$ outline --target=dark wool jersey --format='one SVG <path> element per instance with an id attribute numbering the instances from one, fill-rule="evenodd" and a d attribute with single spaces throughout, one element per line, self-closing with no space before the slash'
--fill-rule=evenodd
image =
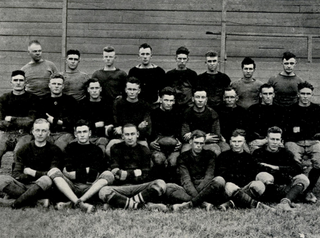
<path id="1" fill-rule="evenodd" d="M 161 68 L 162 67 L 157 66 L 154 68 L 142 68 L 134 67 L 129 70 L 129 77 L 135 77 L 139 79 L 141 83 L 140 88 L 141 86 L 141 91 L 139 95 L 139 98 L 151 104 L 152 103 L 158 100 L 158 91 L 160 91 L 164 86 L 165 71 Z"/>
<path id="2" fill-rule="evenodd" d="M 12 116 L 9 128 L 0 128 L 2 130 L 9 130 L 24 129 L 28 130 L 30 129 L 35 118 L 36 110 L 35 106 L 39 98 L 27 92 L 21 95 L 15 95 L 11 92 L 5 94 L 0 97 L 0 116 L 1 120 L 4 120 L 6 116 Z"/>
<path id="3" fill-rule="evenodd" d="M 219 116 L 220 128 L 221 135 L 228 141 L 230 140 L 232 133 L 235 129 L 242 129 L 246 130 L 246 119 L 247 121 L 246 113 L 247 113 L 245 109 L 239 106 L 233 107 L 226 107 L 225 105 L 221 105 L 215 109 Z"/>
<path id="4" fill-rule="evenodd" d="M 99 81 L 102 88 L 101 96 L 106 100 L 111 110 L 114 101 L 117 96 L 124 95 L 124 90 L 126 85 L 127 79 L 127 74 L 123 71 L 117 68 L 115 70 L 111 71 L 107 71 L 102 69 L 97 71 L 93 73 L 92 78 L 97 78 Z"/>
<path id="5" fill-rule="evenodd" d="M 54 123 L 50 125 L 50 132 L 73 132 L 73 126 L 78 117 L 77 112 L 78 114 L 78 104 L 76 100 L 71 96 L 63 95 L 59 97 L 54 97 L 48 96 L 40 100 L 39 104 L 38 118 L 47 118 L 46 113 L 54 117 Z M 58 125 L 56 120 L 62 120 L 64 125 Z"/>
<path id="6" fill-rule="evenodd" d="M 283 128 L 283 126 L 284 110 L 280 107 L 276 105 L 270 105 L 256 104 L 249 107 L 247 114 L 248 118 L 247 123 L 248 123 L 247 127 L 248 129 L 247 134 L 247 138 L 246 138 L 249 142 L 256 139 L 263 139 L 266 137 L 268 128 L 272 127 L 273 126 L 277 126 L 281 128 Z"/>
<path id="7" fill-rule="evenodd" d="M 213 133 L 217 135 L 220 135 L 220 126 L 218 114 L 212 109 L 208 107 L 207 106 L 203 112 L 197 112 L 191 107 L 186 110 L 184 116 L 184 121 L 182 127 L 182 136 L 189 132 L 191 132 L 195 130 L 201 130 L 206 133 Z"/>
<path id="8" fill-rule="evenodd" d="M 41 176 L 46 175 L 49 170 L 54 167 L 61 168 L 63 157 L 61 150 L 56 146 L 48 142 L 43 147 L 39 147 L 35 145 L 35 141 L 31 141 L 31 142 L 25 145 L 17 151 L 16 156 L 14 167 L 12 173 L 12 177 L 20 181 L 27 182 L 34 181 L 41 177 Z M 36 171 L 36 176 L 34 177 L 27 175 L 23 173 L 24 168 L 30 168 Z"/>
<path id="9" fill-rule="evenodd" d="M 217 74 L 209 74 L 205 72 L 199 75 L 198 74 L 196 85 L 202 88 L 207 92 L 208 102 L 208 106 L 212 108 L 214 108 L 222 103 L 223 99 L 224 89 L 230 85 L 231 81 L 229 77 L 225 74 L 220 72 L 217 72 Z"/>
<path id="10" fill-rule="evenodd" d="M 178 170 L 180 177 L 181 184 L 186 190 L 188 194 L 194 197 L 202 190 L 209 181 L 213 179 L 214 176 L 216 155 L 212 151 L 206 150 L 202 150 L 200 154 L 196 156 L 193 153 L 191 149 L 187 151 L 182 153 L 178 158 L 177 162 Z"/>
<path id="11" fill-rule="evenodd" d="M 163 110 L 159 107 L 151 111 L 152 131 L 152 139 L 156 139 L 159 136 L 172 136 L 176 138 L 179 138 L 181 133 L 181 129 L 182 123 L 180 115 L 177 112 L 174 107 L 173 109 L 169 111 L 165 111 Z"/>
<path id="12" fill-rule="evenodd" d="M 117 181 L 121 184 L 137 184 L 149 181 L 148 177 L 150 169 L 150 156 L 151 158 L 150 152 L 148 148 L 139 144 L 133 147 L 130 147 L 125 144 L 125 142 L 121 142 L 112 146 L 110 154 L 111 162 L 111 169 L 120 168 L 118 169 L 124 170 L 128 172 L 127 179 L 123 181 Z M 141 176 L 136 177 L 133 170 L 140 169 L 142 173 Z"/>
<path id="13" fill-rule="evenodd" d="M 94 102 L 90 101 L 90 98 L 85 98 L 79 102 L 79 106 L 80 110 L 79 112 L 80 114 L 79 118 L 87 120 L 90 124 L 90 127 L 94 136 L 98 136 L 101 137 L 105 136 L 105 127 L 101 127 L 97 128 L 95 127 L 95 123 L 98 122 L 103 121 L 105 126 L 112 124 L 113 124 L 113 118 L 112 111 L 107 109 L 109 109 L 109 108 L 106 102 L 102 97 L 100 102 Z"/>
<path id="14" fill-rule="evenodd" d="M 215 176 L 222 176 L 226 182 L 231 182 L 241 187 L 245 186 L 252 181 L 255 180 L 255 176 L 257 175 L 257 167 L 256 163 L 253 159 L 252 155 L 245 152 L 239 153 L 234 152 L 231 150 L 220 153 L 216 161 L 216 169 Z"/>
<path id="15" fill-rule="evenodd" d="M 274 176 L 274 183 L 281 185 L 286 184 L 290 184 L 291 180 L 294 176 L 302 173 L 300 167 L 294 159 L 293 154 L 289 151 L 283 148 L 279 148 L 278 152 L 271 152 L 266 149 L 266 146 L 258 149 L 253 152 L 253 159 L 257 162 L 258 166 L 258 172 L 268 172 Z M 260 163 L 266 163 L 272 165 L 279 166 L 279 170 L 274 170 L 268 167 L 260 165 Z"/>
<path id="16" fill-rule="evenodd" d="M 190 69 L 188 68 L 184 70 L 180 70 L 174 69 L 167 72 L 165 78 L 165 86 L 169 86 L 175 89 L 176 93 L 176 103 L 180 105 L 184 105 L 186 104 L 190 106 L 192 105 L 192 90 L 195 84 L 197 73 Z"/>
<path id="17" fill-rule="evenodd" d="M 76 175 L 76 179 L 73 181 L 83 183 L 89 182 L 93 182 L 97 179 L 98 175 L 106 169 L 106 163 L 103 159 L 103 153 L 101 149 L 97 146 L 91 143 L 82 145 L 77 142 L 72 142 L 66 147 L 66 151 L 65 166 L 67 171 L 70 172 L 75 171 Z M 89 173 L 85 172 L 87 167 L 89 167 Z"/>
<path id="18" fill-rule="evenodd" d="M 312 140 L 314 135 L 317 133 L 320 133 L 320 109 L 319 105 L 312 103 L 307 107 L 301 107 L 297 103 L 290 107 L 285 119 L 286 123 L 286 128 L 285 139 L 287 142 L 290 141 L 296 142 L 302 140 Z"/>

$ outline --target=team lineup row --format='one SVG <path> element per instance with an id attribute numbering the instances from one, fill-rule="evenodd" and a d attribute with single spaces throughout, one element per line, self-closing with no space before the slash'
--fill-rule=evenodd
<path id="1" fill-rule="evenodd" d="M 273 210 L 259 201 L 281 202 L 277 207 L 291 211 L 295 201 L 301 194 L 306 201 L 315 203 L 317 199 L 312 192 L 319 177 L 319 154 L 320 150 L 317 132 L 320 124 L 317 118 L 319 106 L 310 102 L 314 87 L 294 74 L 295 56 L 288 52 L 284 53 L 283 62 L 284 71 L 264 84 L 252 78 L 255 67 L 254 61 L 246 57 L 242 63 L 244 77 L 230 85 L 230 77 L 217 71 L 218 57 L 216 52 L 207 52 L 206 56 L 207 71 L 199 76 L 186 67 L 189 51 L 183 46 L 176 51 L 177 68 L 164 74 L 161 69 L 150 62 L 152 48 L 144 43 L 138 50 L 143 62 L 129 71 L 129 77 L 122 71 L 114 67 L 115 52 L 112 47 L 105 47 L 103 53 L 106 66 L 81 82 L 79 76 L 72 79 L 70 75 L 81 74 L 77 69 L 81 54 L 75 49 L 67 52 L 68 69 L 64 76 L 50 71 L 41 56 L 41 45 L 36 40 L 28 45 L 32 61 L 23 68 L 12 73 L 12 92 L 3 95 L 0 100 L 1 118 L 1 157 L 7 150 L 14 149 L 15 158 L 12 176 L 0 176 L 0 190 L 16 200 L 2 199 L 2 202 L 17 208 L 48 193 L 58 209 L 73 205 L 89 212 L 95 207 L 85 201 L 98 193 L 101 200 L 112 207 L 132 208 L 147 207 L 167 210 L 166 204 L 174 204 L 173 209 L 203 205 L 208 209 L 218 204 L 222 210 L 228 207 L 264 207 Z M 72 202 L 56 202 L 64 198 L 57 198 L 57 189 Z M 40 70 L 53 73 L 48 80 L 36 73 Z M 32 136 L 27 133 L 36 118 L 46 118 L 36 120 L 32 129 Z M 83 99 L 77 98 L 82 92 L 88 93 Z M 31 187 L 25 185 L 36 180 Z M 48 88 L 49 94 L 44 93 Z"/>

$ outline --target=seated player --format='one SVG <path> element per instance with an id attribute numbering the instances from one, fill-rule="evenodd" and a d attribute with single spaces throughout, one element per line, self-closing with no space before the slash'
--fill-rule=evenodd
<path id="1" fill-rule="evenodd" d="M 277 207 L 283 210 L 290 211 L 296 206 L 292 202 L 296 200 L 298 196 L 306 190 L 309 184 L 309 180 L 306 175 L 302 174 L 303 171 L 294 159 L 293 154 L 289 151 L 280 146 L 282 138 L 282 130 L 278 127 L 272 127 L 268 129 L 267 138 L 267 144 L 263 147 L 254 151 L 253 153 L 253 157 L 258 164 L 258 174 L 256 179 L 261 181 L 269 179 L 274 183 L 267 184 L 265 193 L 259 199 L 266 202 L 280 202 Z M 272 179 L 269 178 L 271 175 Z"/>
<path id="2" fill-rule="evenodd" d="M 107 168 L 107 164 L 104 159 L 103 154 L 99 147 L 89 142 L 89 140 L 91 133 L 89 123 L 83 120 L 80 120 L 76 123 L 74 131 L 77 141 L 69 144 L 66 149 L 66 157 L 64 165 L 63 172 L 57 168 L 50 170 L 48 174 L 60 192 L 66 196 L 70 201 L 65 203 L 61 202 L 57 203 L 56 208 L 59 210 L 72 206 L 80 209 L 88 213 L 94 212 L 94 206 L 86 202 L 96 194 L 97 194 L 102 187 L 113 183 L 114 177 L 110 171 L 103 171 Z"/>
<path id="3" fill-rule="evenodd" d="M 67 51 L 66 56 L 67 54 L 66 63 L 67 67 L 66 71 L 63 75 L 65 79 L 65 86 L 63 90 L 64 94 L 72 96 L 78 101 L 82 100 L 86 96 L 86 92 L 84 87 L 83 86 L 85 82 L 89 79 L 89 76 L 85 73 L 78 70 L 78 66 L 81 60 L 80 56 L 80 52 L 77 50 L 71 49 Z"/>
<path id="4" fill-rule="evenodd" d="M 305 190 L 305 201 L 312 203 L 316 203 L 317 199 L 315 195 L 311 192 L 315 187 L 320 176 L 320 144 L 319 140 L 320 136 L 320 106 L 311 102 L 314 88 L 311 84 L 307 82 L 298 84 L 298 102 L 290 107 L 288 115 L 286 115 L 286 126 L 285 147 L 293 153 L 295 161 L 297 162 L 308 176 L 310 183 L 309 187 Z"/>
<path id="5" fill-rule="evenodd" d="M 63 156 L 61 150 L 56 146 L 47 142 L 47 138 L 50 133 L 50 124 L 47 120 L 40 118 L 41 119 L 36 119 L 33 125 L 32 132 L 34 140 L 27 144 L 17 151 L 16 158 L 13 166 L 12 175 L 0 175 L 0 191 L 5 193 L 9 199 L 2 199 L 0 203 L 3 205 L 11 205 L 12 208 L 20 208 L 25 206 L 35 204 L 39 199 L 45 207 L 49 207 L 48 193 L 52 186 L 52 181 L 47 174 L 48 171 L 53 168 L 60 168 L 62 157 Z"/>
<path id="6" fill-rule="evenodd" d="M 175 212 L 184 208 L 196 207 L 200 206 L 206 208 L 207 211 L 211 210 L 213 206 L 221 203 L 224 194 L 225 180 L 221 177 L 215 177 L 214 170 L 215 172 L 215 164 L 216 156 L 212 151 L 203 149 L 206 139 L 206 134 L 198 129 L 192 132 L 190 141 L 191 149 L 181 154 L 178 158 L 178 170 L 182 187 L 176 184 L 168 183 L 166 192 L 167 200 L 171 203 L 177 203 L 172 206 L 172 208 Z"/>
<path id="7" fill-rule="evenodd" d="M 174 106 L 175 102 L 175 92 L 173 88 L 169 87 L 166 87 L 160 91 L 160 107 L 155 109 L 151 112 L 152 129 L 152 133 L 150 147 L 154 151 L 152 155 L 152 161 L 153 163 L 151 175 L 155 178 L 161 178 L 167 182 L 171 182 L 175 180 L 176 174 L 176 164 L 177 158 L 180 154 L 181 144 L 180 140 L 178 139 L 180 135 L 181 121 L 179 114 Z"/>
<path id="8" fill-rule="evenodd" d="M 103 151 L 105 155 L 106 147 L 109 141 L 106 136 L 107 129 L 112 127 L 113 120 L 112 113 L 108 109 L 108 105 L 105 99 L 101 97 L 101 93 L 102 89 L 98 80 L 99 79 L 91 78 L 84 85 L 88 93 L 88 97 L 87 97 L 79 102 L 80 108 L 79 117 L 86 120 L 90 122 L 90 126 L 92 133 L 90 137 L 90 142 L 98 145 Z"/>
<path id="9" fill-rule="evenodd" d="M 216 165 L 216 175 L 224 178 L 226 182 L 225 191 L 227 198 L 230 200 L 219 207 L 220 209 L 225 210 L 230 207 L 249 208 L 256 208 L 260 207 L 265 208 L 269 208 L 269 207 L 256 200 L 265 192 L 265 184 L 261 181 L 254 181 L 257 174 L 257 166 L 252 157 L 252 155 L 244 151 L 245 135 L 245 130 L 236 129 L 232 134 L 230 142 L 231 150 L 221 153 L 218 157 Z"/>
<path id="10" fill-rule="evenodd" d="M 69 142 L 71 142 L 74 138 L 72 134 L 74 124 L 77 118 L 78 109 L 78 105 L 76 100 L 71 96 L 65 95 L 62 91 L 64 87 L 64 77 L 59 74 L 53 76 L 50 80 L 49 86 L 51 94 L 41 100 L 38 112 L 40 116 L 45 118 L 49 121 L 51 130 L 49 141 L 55 144 L 63 151 Z"/>
<path id="11" fill-rule="evenodd" d="M 223 151 L 228 150 L 229 148 L 228 144 L 223 141 L 220 132 L 220 124 L 218 114 L 214 110 L 207 106 L 207 101 L 208 99 L 206 91 L 202 88 L 197 87 L 193 91 L 193 98 L 194 106 L 186 110 L 184 114 L 184 118 L 182 126 L 182 139 L 188 144 L 184 144 L 182 148 L 182 152 L 190 149 L 191 145 L 188 143 L 191 137 L 192 131 L 196 130 L 200 130 L 206 133 L 206 144 L 204 147 L 205 150 L 209 149 L 213 151 L 217 156 Z"/>
<path id="12" fill-rule="evenodd" d="M 150 162 L 150 152 L 148 148 L 137 143 L 137 141 L 139 134 L 137 127 L 132 124 L 127 124 L 123 126 L 122 131 L 123 142 L 113 145 L 111 149 L 111 168 L 115 179 L 114 186 L 106 186 L 101 189 L 99 193 L 100 199 L 111 207 L 115 208 L 132 209 L 136 209 L 145 207 L 150 209 L 155 208 L 166 212 L 167 208 L 164 204 L 153 203 L 159 201 L 160 197 L 166 192 L 166 183 L 162 180 L 159 179 L 151 181 L 149 180 Z"/>
<path id="13" fill-rule="evenodd" d="M 151 109 L 149 105 L 138 97 L 141 91 L 140 82 L 137 78 L 131 77 L 127 81 L 125 90 L 126 94 L 126 98 L 123 98 L 115 102 L 113 111 L 114 123 L 113 133 L 116 138 L 120 138 L 122 134 L 122 126 L 129 123 L 136 125 L 139 131 L 139 143 L 140 143 L 148 147 L 146 140 L 150 135 L 151 131 L 151 126 L 150 113 Z M 106 149 L 107 155 L 110 156 L 110 150 L 112 146 L 116 143 L 122 142 L 122 139 L 115 139 L 110 141 Z M 110 134 L 108 131 L 108 137 Z M 112 129 L 110 127 L 109 131 Z"/>
<path id="14" fill-rule="evenodd" d="M 31 140 L 31 136 L 28 134 L 31 128 L 33 122 L 35 118 L 36 109 L 35 108 L 35 104 L 37 100 L 36 96 L 35 96 L 30 93 L 25 91 L 25 75 L 24 71 L 20 70 L 14 70 L 11 75 L 11 80 L 12 92 L 6 93 L 0 97 L 0 168 L 2 156 L 9 150 L 14 150 L 14 153 L 26 143 Z"/>

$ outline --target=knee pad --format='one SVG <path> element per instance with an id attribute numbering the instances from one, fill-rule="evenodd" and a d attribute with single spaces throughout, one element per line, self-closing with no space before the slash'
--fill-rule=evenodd
<path id="1" fill-rule="evenodd" d="M 215 186 L 220 187 L 225 187 L 226 183 L 224 178 L 220 176 L 218 176 L 214 178 L 211 183 L 212 184 Z"/>
<path id="2" fill-rule="evenodd" d="M 108 185 L 111 185 L 114 181 L 114 176 L 112 172 L 108 171 L 104 171 L 99 177 L 101 179 L 105 179 L 108 183 Z"/>
<path id="3" fill-rule="evenodd" d="M 42 176 L 35 182 L 41 189 L 45 191 L 49 189 L 52 185 L 52 180 L 49 176 L 45 175 L 43 176 Z"/>
<path id="4" fill-rule="evenodd" d="M 158 179 L 154 181 L 153 181 L 151 186 L 157 190 L 159 194 L 159 196 L 160 196 L 164 194 L 165 194 L 166 190 L 166 184 L 164 180 Z"/>
<path id="5" fill-rule="evenodd" d="M 262 172 L 258 173 L 255 179 L 256 181 L 260 181 L 265 184 L 272 184 L 274 183 L 274 179 L 273 175 L 270 174 L 266 172 Z"/>
<path id="6" fill-rule="evenodd" d="M 300 175 L 296 175 L 293 179 L 293 181 L 292 186 L 299 185 L 297 184 L 302 184 L 303 186 L 303 191 L 305 191 L 308 186 L 309 186 L 310 182 L 307 176 L 303 174 L 298 174 Z"/>
<path id="7" fill-rule="evenodd" d="M 225 190 L 226 194 L 228 197 L 232 197 L 234 193 L 240 189 L 240 187 L 233 183 L 229 182 L 227 182 L 225 186 Z"/>
<path id="8" fill-rule="evenodd" d="M 256 197 L 258 197 L 262 195 L 265 191 L 266 188 L 263 182 L 261 181 L 255 181 L 251 182 L 251 183 L 249 187 L 251 194 L 252 194 Z"/>
<path id="9" fill-rule="evenodd" d="M 47 174 L 52 180 L 57 177 L 64 177 L 63 174 L 60 169 L 56 168 L 51 168 L 53 169 L 49 170 Z"/>
<path id="10" fill-rule="evenodd" d="M 0 191 L 3 191 L 4 188 L 11 183 L 14 179 L 9 175 L 0 175 Z"/>
<path id="11" fill-rule="evenodd" d="M 165 157 L 164 153 L 160 152 L 157 152 L 157 151 L 153 153 L 151 157 L 152 162 L 156 165 L 163 165 L 166 160 L 166 155 Z"/>
<path id="12" fill-rule="evenodd" d="M 115 193 L 112 188 L 111 188 L 107 186 L 106 186 L 102 188 L 101 188 L 99 192 L 99 198 L 104 202 L 109 202 L 109 200 L 113 197 Z"/>

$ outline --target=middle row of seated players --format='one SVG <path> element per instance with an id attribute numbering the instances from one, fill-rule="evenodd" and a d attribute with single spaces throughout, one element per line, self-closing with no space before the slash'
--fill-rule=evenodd
<path id="1" fill-rule="evenodd" d="M 201 88 L 195 88 L 193 94 L 193 105 L 185 111 L 182 115 L 175 111 L 173 106 L 176 94 L 172 88 L 166 87 L 160 93 L 161 99 L 160 107 L 152 111 L 147 103 L 139 99 L 140 88 L 139 81 L 135 78 L 130 78 L 126 84 L 126 96 L 115 101 L 113 113 L 104 110 L 104 99 L 100 97 L 101 89 L 99 82 L 95 79 L 90 79 L 86 83 L 89 95 L 79 106 L 73 98 L 62 93 L 64 78 L 60 75 L 55 75 L 50 81 L 49 86 L 51 95 L 40 100 L 37 106 L 32 108 L 32 101 L 26 103 L 25 91 L 22 97 L 24 109 L 17 102 L 21 102 L 18 95 L 13 94 L 16 90 L 24 91 L 23 71 L 13 71 L 12 81 L 20 77 L 19 89 L 13 84 L 13 93 L 1 98 L 1 105 L 3 121 L 3 125 L 7 126 L 6 130 L 17 123 L 5 110 L 19 111 L 23 109 L 29 117 L 31 111 L 35 112 L 33 117 L 44 117 L 50 122 L 52 131 L 49 140 L 59 146 L 63 151 L 69 142 L 73 140 L 72 129 L 73 122 L 78 118 L 83 118 L 90 121 L 93 133 L 92 141 L 101 147 L 110 157 L 110 148 L 116 143 L 121 142 L 121 126 L 128 123 L 136 124 L 140 134 L 138 142 L 148 146 L 148 141 L 154 152 L 155 161 L 163 161 L 167 165 L 176 165 L 176 159 L 180 152 L 180 146 L 182 152 L 191 149 L 188 143 L 192 130 L 202 130 L 207 134 L 205 149 L 210 149 L 217 155 L 230 148 L 225 141 L 229 141 L 231 132 L 237 128 L 247 129 L 249 144 L 251 151 L 267 142 L 265 131 L 271 126 L 278 126 L 284 129 L 284 138 L 288 146 L 294 153 L 297 162 L 304 168 L 301 146 L 310 154 L 313 168 L 310 172 L 313 188 L 319 177 L 319 155 L 318 151 L 319 143 L 314 137 L 319 130 L 319 119 L 314 115 L 318 115 L 319 107 L 309 101 L 312 95 L 313 87 L 307 82 L 299 84 L 299 103 L 286 113 L 273 104 L 274 90 L 271 85 L 262 85 L 260 91 L 261 103 L 251 106 L 248 110 L 249 116 L 245 116 L 245 111 L 235 104 L 237 97 L 235 89 L 226 88 L 224 94 L 225 104 L 215 111 L 206 105 L 207 99 L 206 91 Z M 31 135 L 23 135 L 18 143 L 18 147 L 31 140 Z M 12 98 L 16 103 L 12 108 Z M 108 139 L 117 138 L 109 143 Z M 33 122 L 30 117 L 27 122 Z M 6 118 L 11 117 L 12 121 Z"/>
<path id="2" fill-rule="evenodd" d="M 308 188 L 309 181 L 295 161 L 292 154 L 280 146 L 282 131 L 279 127 L 269 127 L 266 146 L 255 151 L 252 155 L 244 151 L 245 135 L 243 130 L 235 130 L 232 134 L 230 142 L 231 150 L 223 152 L 217 157 L 211 150 L 204 150 L 206 134 L 199 130 L 192 131 L 189 142 L 192 148 L 178 156 L 177 173 L 173 170 L 171 176 L 179 179 L 166 182 L 160 178 L 164 176 L 154 178 L 153 170 L 158 169 L 150 165 L 151 154 L 148 148 L 137 143 L 139 133 L 137 127 L 132 124 L 126 124 L 122 129 L 122 136 L 124 141 L 114 145 L 111 149 L 110 165 L 106 164 L 100 148 L 89 142 L 91 132 L 89 124 L 83 120 L 78 121 L 74 129 L 76 140 L 67 146 L 65 156 L 57 146 L 46 141 L 50 133 L 50 123 L 44 119 L 36 119 L 32 130 L 35 140 L 25 145 L 17 151 L 17 157 L 13 167 L 12 176 L 6 175 L 0 175 L 0 191 L 6 193 L 7 199 L 0 199 L 3 206 L 5 201 L 13 208 L 19 208 L 36 203 L 40 198 L 43 205 L 48 206 L 48 198 L 56 202 L 56 208 L 60 210 L 69 207 L 81 208 L 84 212 L 94 212 L 94 206 L 87 202 L 98 195 L 101 200 L 109 206 L 115 208 L 131 209 L 146 208 L 167 211 L 170 204 L 175 212 L 184 208 L 201 206 L 210 211 L 214 205 L 222 204 L 218 207 L 223 210 L 235 207 L 244 208 L 263 208 L 276 210 L 258 201 L 275 202 L 282 201 L 275 208 L 287 211 L 293 211 L 295 205 L 293 201 Z M 70 201 L 60 202 L 62 193 Z"/>

